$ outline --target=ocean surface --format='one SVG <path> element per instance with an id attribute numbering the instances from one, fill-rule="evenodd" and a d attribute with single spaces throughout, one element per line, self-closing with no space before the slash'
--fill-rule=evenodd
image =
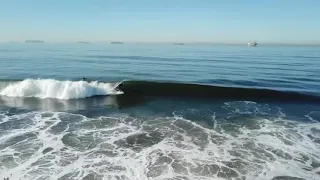
<path id="1" fill-rule="evenodd" d="M 43 180 L 47 179 L 64 180 L 70 179 L 97 180 L 207 180 L 211 179 L 260 180 L 320 180 L 320 47 L 260 45 L 256 48 L 239 45 L 211 45 L 131 44 L 73 44 L 1 43 L 0 48 L 0 179 Z"/>

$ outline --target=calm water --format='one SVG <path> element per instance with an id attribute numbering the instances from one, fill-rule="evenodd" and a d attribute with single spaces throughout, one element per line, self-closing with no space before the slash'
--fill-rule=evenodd
<path id="1" fill-rule="evenodd" d="M 316 97 L 320 95 L 320 47 L 259 46 L 255 48 L 244 46 L 226 46 L 192 45 L 176 46 L 168 44 L 125 44 L 121 45 L 99 44 L 21 44 L 0 44 L 0 178 L 21 179 L 135 179 L 139 180 L 150 179 L 200 179 L 285 179 L 320 179 L 320 102 L 277 101 L 242 99 L 220 99 L 188 97 L 165 97 L 126 95 L 114 88 L 123 81 L 142 80 L 165 82 L 176 82 L 257 89 L 264 88 L 282 91 L 292 91 Z M 80 81 L 84 76 L 88 81 Z"/>

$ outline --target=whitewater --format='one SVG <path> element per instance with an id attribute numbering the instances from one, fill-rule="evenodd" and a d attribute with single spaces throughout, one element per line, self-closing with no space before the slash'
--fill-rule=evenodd
<path id="1" fill-rule="evenodd" d="M 67 100 L 68 99 L 76 99 L 90 97 L 100 95 L 108 95 L 121 94 L 121 92 L 115 90 L 115 87 L 119 84 L 115 83 L 106 83 L 95 81 L 90 82 L 84 81 L 62 81 L 51 79 L 26 79 L 22 81 L 0 83 L 0 95 L 4 96 L 13 97 L 34 97 L 42 99 L 48 98 L 63 99 Z"/>

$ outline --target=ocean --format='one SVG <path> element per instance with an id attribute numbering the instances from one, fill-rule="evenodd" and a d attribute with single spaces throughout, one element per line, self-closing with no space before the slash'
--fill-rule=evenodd
<path id="1" fill-rule="evenodd" d="M 2 43 L 0 47 L 0 179 L 43 180 L 47 179 L 62 180 L 72 179 L 95 180 L 198 180 L 224 179 L 245 180 L 320 180 L 320 47 L 312 46 L 296 46 L 262 45 L 251 47 L 244 45 L 226 45 L 192 44 L 178 45 L 168 44 L 106 44 Z"/>

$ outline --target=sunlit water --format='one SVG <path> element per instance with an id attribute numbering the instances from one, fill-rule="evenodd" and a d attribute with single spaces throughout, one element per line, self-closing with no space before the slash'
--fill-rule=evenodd
<path id="1" fill-rule="evenodd" d="M 244 46 L 226 46 L 192 45 L 177 46 L 169 44 L 125 44 L 121 45 L 99 44 L 21 44 L 0 44 L 0 178 L 21 179 L 95 179 L 136 180 L 153 179 L 197 180 L 214 179 L 301 179 L 312 180 L 320 179 L 320 107 L 318 102 L 299 102 L 236 100 L 228 99 L 222 100 L 188 97 L 126 97 L 114 88 L 124 80 L 143 80 L 193 83 L 211 85 L 274 89 L 284 91 L 293 91 L 318 96 L 320 91 L 320 47 L 259 46 L 255 48 Z M 84 76 L 89 82 L 81 81 Z"/>

